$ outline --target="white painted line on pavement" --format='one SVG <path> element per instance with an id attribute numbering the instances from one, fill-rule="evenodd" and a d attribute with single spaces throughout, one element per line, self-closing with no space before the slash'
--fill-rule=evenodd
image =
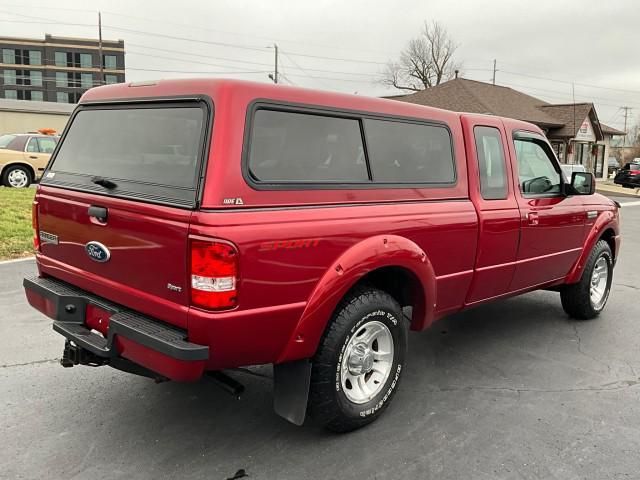
<path id="1" fill-rule="evenodd" d="M 2 261 L 0 261 L 0 265 L 7 264 L 22 262 L 30 260 L 34 260 L 35 258 L 36 257 L 33 256 L 29 257 L 14 259 Z"/>
<path id="2" fill-rule="evenodd" d="M 623 207 L 632 206 L 636 206 L 640 205 L 640 201 L 633 201 L 629 202 L 620 202 L 620 205 Z"/>

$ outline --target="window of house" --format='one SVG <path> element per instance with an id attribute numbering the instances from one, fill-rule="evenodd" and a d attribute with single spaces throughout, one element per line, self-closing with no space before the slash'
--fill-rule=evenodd
<path id="1" fill-rule="evenodd" d="M 6 99 L 17 99 L 17 90 L 5 90 L 5 92 L 4 94 Z"/>
<path id="2" fill-rule="evenodd" d="M 113 84 L 118 83 L 118 80 L 117 75 L 110 74 L 106 74 L 105 77 L 105 84 Z"/>
<path id="3" fill-rule="evenodd" d="M 67 52 L 56 51 L 55 54 L 55 65 L 61 67 L 66 67 L 67 65 Z"/>
<path id="4" fill-rule="evenodd" d="M 368 152 L 373 180 L 377 182 L 406 183 L 452 183 L 455 179 L 454 162 L 450 135 L 448 130 L 442 126 L 380 120 L 365 119 L 365 128 Z"/>
<path id="5" fill-rule="evenodd" d="M 16 57 L 15 53 L 16 53 L 14 49 L 2 49 L 2 58 L 3 63 L 8 64 L 16 64 Z"/>
<path id="6" fill-rule="evenodd" d="M 553 154 L 549 146 L 541 139 L 528 137 L 514 138 L 514 144 L 516 152 L 518 171 L 518 175 L 520 188 L 523 194 L 558 194 L 561 190 L 561 179 L 560 172 L 556 170 Z"/>
<path id="7" fill-rule="evenodd" d="M 68 92 L 56 92 L 56 101 L 60 103 L 69 103 L 69 96 Z"/>
<path id="8" fill-rule="evenodd" d="M 489 200 L 506 199 L 508 195 L 507 177 L 505 160 L 500 132 L 497 128 L 482 126 L 475 126 L 474 133 L 478 164 L 481 194 L 484 199 Z"/>
<path id="9" fill-rule="evenodd" d="M 85 68 L 90 68 L 93 66 L 92 61 L 92 55 L 87 53 L 81 53 L 79 56 L 80 63 L 80 67 Z"/>
<path id="10" fill-rule="evenodd" d="M 81 76 L 81 87 L 84 88 L 91 88 L 93 85 L 93 75 L 90 73 L 82 73 Z"/>
<path id="11" fill-rule="evenodd" d="M 29 62 L 29 64 L 34 65 L 42 65 L 42 52 L 37 50 L 30 50 L 28 54 Z"/>
<path id="12" fill-rule="evenodd" d="M 104 68 L 111 69 L 116 69 L 117 67 L 117 63 L 116 56 L 114 55 L 105 55 L 104 58 Z"/>
<path id="13" fill-rule="evenodd" d="M 4 84 L 7 85 L 16 85 L 17 81 L 17 77 L 16 70 L 5 70 L 4 73 Z"/>
<path id="14" fill-rule="evenodd" d="M 43 81 L 42 72 L 40 71 L 31 71 L 29 76 L 30 78 L 30 84 L 33 86 L 39 86 L 41 87 L 43 85 Z"/>
<path id="15" fill-rule="evenodd" d="M 31 91 L 31 100 L 34 101 L 43 101 L 43 93 L 42 91 L 34 90 L 35 91 Z"/>
<path id="16" fill-rule="evenodd" d="M 365 160 L 359 121 L 355 119 L 291 112 L 260 109 L 254 115 L 249 156 L 249 167 L 251 175 L 257 180 L 267 182 L 353 182 L 368 181 L 369 177 Z"/>
<path id="17" fill-rule="evenodd" d="M 56 86 L 57 87 L 67 87 L 68 85 L 68 77 L 66 72 L 56 72 L 55 76 Z"/>

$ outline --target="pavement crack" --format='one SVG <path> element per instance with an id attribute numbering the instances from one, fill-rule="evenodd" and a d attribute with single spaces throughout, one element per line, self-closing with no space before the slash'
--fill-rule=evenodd
<path id="1" fill-rule="evenodd" d="M 504 391 L 517 393 L 519 398 L 522 393 L 564 393 L 593 391 L 597 392 L 606 391 L 616 391 L 634 387 L 640 385 L 640 380 L 634 379 L 621 380 L 600 385 L 583 387 L 561 388 L 552 389 L 544 388 L 533 388 L 525 387 L 519 388 L 515 387 L 493 386 L 480 386 L 476 385 L 458 386 L 454 385 L 443 387 L 437 387 L 432 390 L 428 390 L 428 392 L 445 392 L 468 391 Z M 417 393 L 422 393 L 416 389 L 412 390 Z"/>
<path id="2" fill-rule="evenodd" d="M 614 283 L 614 285 L 619 286 L 620 286 L 636 290 L 640 290 L 640 287 L 633 285 L 622 283 Z"/>
<path id="3" fill-rule="evenodd" d="M 0 368 L 6 368 L 17 367 L 33 365 L 47 363 L 54 363 L 59 361 L 58 357 L 53 359 L 48 359 L 38 360 L 30 362 L 11 364 L 6 364 L 0 365 Z"/>
<path id="4" fill-rule="evenodd" d="M 582 340 L 580 335 L 578 331 L 577 324 L 572 322 L 572 326 L 577 343 L 577 349 L 579 353 L 596 362 L 606 367 L 609 373 L 613 370 L 609 364 L 594 356 L 586 352 L 582 348 Z"/>

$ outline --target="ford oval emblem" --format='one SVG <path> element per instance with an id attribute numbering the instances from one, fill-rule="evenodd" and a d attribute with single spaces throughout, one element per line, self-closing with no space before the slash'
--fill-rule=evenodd
<path id="1" fill-rule="evenodd" d="M 91 241 L 85 245 L 85 249 L 89 258 L 97 262 L 107 262 L 110 258 L 110 252 L 108 248 L 104 245 L 100 243 L 95 241 Z"/>

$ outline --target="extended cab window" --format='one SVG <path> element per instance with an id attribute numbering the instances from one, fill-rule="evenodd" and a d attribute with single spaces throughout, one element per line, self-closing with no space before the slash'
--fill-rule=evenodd
<path id="1" fill-rule="evenodd" d="M 312 182 L 354 182 L 369 181 L 361 135 L 359 121 L 355 119 L 282 111 L 259 109 L 254 114 L 251 136 L 249 158 L 249 167 L 252 178 L 264 182 L 293 182 L 297 183 Z"/>
<path id="2" fill-rule="evenodd" d="M 453 154 L 449 131 L 444 127 L 432 125 L 365 119 L 365 127 L 369 159 L 374 181 L 379 182 L 406 183 L 452 183 L 455 179 Z"/>
<path id="3" fill-rule="evenodd" d="M 520 189 L 523 194 L 557 194 L 561 192 L 561 175 L 556 169 L 554 161 L 552 159 L 552 152 L 544 140 L 533 137 L 522 136 L 514 138 L 514 143 L 517 159 L 518 174 Z"/>
<path id="4" fill-rule="evenodd" d="M 505 160 L 500 132 L 497 128 L 482 126 L 475 126 L 474 131 L 479 173 L 481 194 L 485 200 L 507 199 L 508 194 L 507 180 Z"/>
<path id="5" fill-rule="evenodd" d="M 125 105 L 114 107 L 90 107 L 79 111 L 74 117 L 43 183 L 57 184 L 65 187 L 86 189 L 118 196 L 135 197 L 155 202 L 185 205 L 194 205 L 203 144 L 206 109 L 195 101 L 182 103 L 150 105 Z"/>

